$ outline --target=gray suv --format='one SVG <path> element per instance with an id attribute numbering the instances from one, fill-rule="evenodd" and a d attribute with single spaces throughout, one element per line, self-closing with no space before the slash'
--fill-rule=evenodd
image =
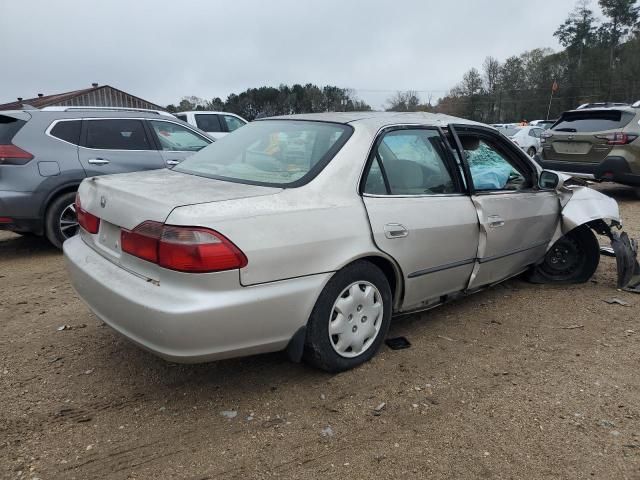
<path id="1" fill-rule="evenodd" d="M 86 177 L 135 171 L 167 168 L 177 164 L 188 156 L 210 144 L 213 140 L 204 133 L 164 112 L 144 110 L 86 107 L 50 107 L 43 109 L 0 111 L 0 229 L 23 234 L 45 235 L 52 244 L 59 248 L 66 239 L 76 234 L 78 229 L 74 203 L 76 191 L 81 181 Z"/>

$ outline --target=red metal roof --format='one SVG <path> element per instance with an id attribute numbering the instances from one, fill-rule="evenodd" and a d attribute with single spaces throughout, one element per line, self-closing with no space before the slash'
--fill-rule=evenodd
<path id="1" fill-rule="evenodd" d="M 25 99 L 4 104 L 0 104 L 0 110 L 20 110 L 24 108 L 23 105 L 26 104 L 36 108 L 43 108 L 43 107 L 56 105 L 69 100 L 86 94 L 93 91 L 97 92 L 103 89 L 108 89 L 119 92 L 133 99 L 149 104 L 152 108 L 163 109 L 163 108 L 145 100 L 117 89 L 108 85 L 102 85 L 98 87 L 92 87 L 68 92 Z"/>

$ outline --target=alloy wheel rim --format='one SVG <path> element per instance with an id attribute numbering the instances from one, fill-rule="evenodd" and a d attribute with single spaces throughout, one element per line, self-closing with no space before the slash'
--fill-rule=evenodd
<path id="1" fill-rule="evenodd" d="M 79 230 L 79 225 L 76 214 L 75 205 L 72 203 L 64 208 L 61 213 L 59 219 L 59 229 L 65 239 L 71 238 L 77 234 Z"/>
<path id="2" fill-rule="evenodd" d="M 375 285 L 366 281 L 359 281 L 351 284 L 344 289 L 333 304 L 330 315 L 328 329 L 329 337 L 332 347 L 337 354 L 346 358 L 354 358 L 366 352 L 373 344 L 378 336 L 382 324 L 384 308 L 381 294 Z"/>

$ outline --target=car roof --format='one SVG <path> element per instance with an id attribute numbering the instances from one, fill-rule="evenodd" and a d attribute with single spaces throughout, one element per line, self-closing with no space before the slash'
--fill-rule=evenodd
<path id="1" fill-rule="evenodd" d="M 177 121 L 183 123 L 172 115 L 161 115 L 153 112 L 143 111 L 117 110 L 100 110 L 82 109 L 66 111 L 52 110 L 26 109 L 20 110 L 8 110 L 0 111 L 0 115 L 16 113 L 25 113 L 34 116 L 38 116 L 47 117 L 53 119 L 69 119 L 92 118 L 142 118 Z"/>
<path id="2" fill-rule="evenodd" d="M 419 112 L 376 112 L 366 111 L 364 112 L 333 112 L 287 115 L 270 117 L 258 120 L 259 121 L 279 119 L 277 120 L 299 120 L 318 121 L 348 124 L 357 124 L 372 128 L 381 128 L 388 126 L 399 124 L 413 124 L 444 127 L 450 124 L 462 124 L 488 126 L 485 124 L 439 113 Z"/>
<path id="3" fill-rule="evenodd" d="M 200 114 L 217 114 L 230 115 L 238 117 L 240 116 L 236 114 L 231 112 L 220 111 L 202 110 L 196 110 L 194 111 L 185 111 L 175 112 L 174 115 L 187 114 L 187 113 Z"/>
<path id="4" fill-rule="evenodd" d="M 564 113 L 583 113 L 588 112 L 609 111 L 619 111 L 631 113 L 636 114 L 640 111 L 636 108 L 631 106 L 611 106 L 609 107 L 600 107 L 588 108 L 576 109 L 563 112 Z"/>

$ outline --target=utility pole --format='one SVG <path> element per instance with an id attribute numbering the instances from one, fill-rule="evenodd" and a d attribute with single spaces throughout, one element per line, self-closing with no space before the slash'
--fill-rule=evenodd
<path id="1" fill-rule="evenodd" d="M 546 115 L 546 120 L 549 120 L 551 106 L 554 93 L 558 91 L 559 87 L 557 82 L 555 79 L 552 85 L 550 98 L 548 106 L 547 117 Z"/>

